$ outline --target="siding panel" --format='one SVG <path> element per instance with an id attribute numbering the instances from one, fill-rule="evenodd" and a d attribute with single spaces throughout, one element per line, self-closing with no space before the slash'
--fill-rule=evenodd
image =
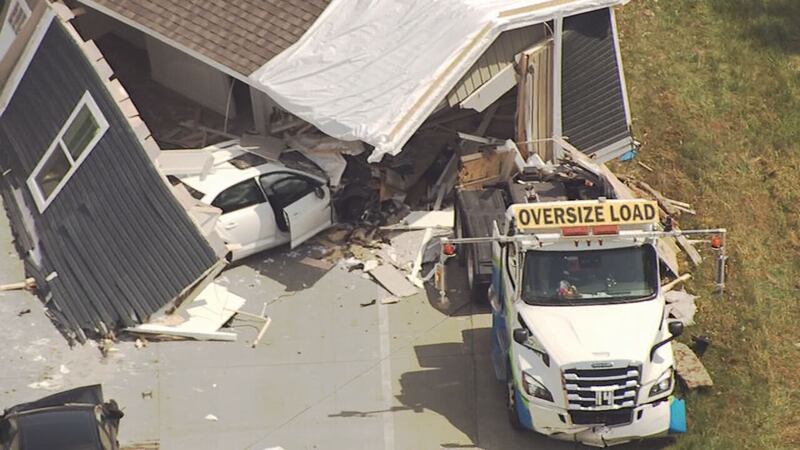
<path id="1" fill-rule="evenodd" d="M 23 197 L 34 216 L 33 244 L 39 247 L 43 256 L 41 266 L 34 270 L 43 298 L 49 295 L 53 318 L 71 335 L 81 338 L 84 333 L 116 328 L 144 320 L 175 297 L 215 262 L 214 253 L 164 183 L 100 78 L 61 23 L 55 21 L 50 27 L 0 122 L 0 139 L 3 165 L 12 168 L 11 181 L 3 190 L 9 191 L 11 185 L 22 186 Z M 109 124 L 109 128 L 90 154 L 46 210 L 40 215 L 26 186 L 27 178 L 86 90 L 90 92 Z M 49 282 L 43 278 L 52 272 L 59 274 Z M 8 207 L 9 215 L 19 214 L 14 207 Z M 22 221 L 11 221 L 18 229 Z"/>
<path id="2" fill-rule="evenodd" d="M 623 88 L 620 78 L 620 68 L 612 31 L 610 10 L 601 10 L 564 18 L 562 69 L 562 104 L 563 132 L 575 147 L 588 154 L 600 151 L 619 154 L 632 148 L 632 139 L 625 109 Z"/>

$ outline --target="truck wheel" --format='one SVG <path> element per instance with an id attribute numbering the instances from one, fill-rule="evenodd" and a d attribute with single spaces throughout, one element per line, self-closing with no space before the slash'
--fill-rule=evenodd
<path id="1" fill-rule="evenodd" d="M 473 302 L 480 303 L 486 303 L 488 300 L 488 284 L 478 282 L 475 269 L 476 263 L 475 251 L 475 246 L 469 246 L 466 250 L 466 262 L 467 280 L 470 291 L 470 297 Z"/>
<path id="2" fill-rule="evenodd" d="M 509 363 L 506 376 L 507 378 L 507 410 L 509 421 L 513 429 L 518 430 L 524 430 L 524 427 L 521 422 L 516 407 L 516 389 L 514 385 L 512 369 Z"/>
<path id="3" fill-rule="evenodd" d="M 462 221 L 460 219 L 460 215 L 456 207 L 454 222 L 455 237 L 458 239 L 463 238 L 465 234 L 463 227 Z M 473 245 L 457 245 L 457 253 L 455 257 L 460 267 L 464 267 L 466 259 L 464 255 L 464 251 L 468 251 Z"/>

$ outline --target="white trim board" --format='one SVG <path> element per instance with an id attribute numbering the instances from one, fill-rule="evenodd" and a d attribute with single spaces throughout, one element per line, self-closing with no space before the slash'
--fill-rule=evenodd
<path id="1" fill-rule="evenodd" d="M 554 18 L 554 35 L 553 58 L 553 96 L 552 103 L 553 125 L 553 137 L 561 137 L 563 134 L 562 92 L 563 38 L 563 28 L 564 16 L 558 16 Z M 564 150 L 559 141 L 557 140 L 553 142 L 553 161 L 557 161 L 564 156 Z"/>
<path id="2" fill-rule="evenodd" d="M 0 95 L 0 116 L 3 115 L 34 57 L 44 37 L 52 24 L 55 13 L 48 7 L 44 13 L 19 59 L 15 65 Z"/>
<path id="3" fill-rule="evenodd" d="M 629 128 L 631 127 L 632 121 L 625 76 L 623 68 L 622 56 L 621 51 L 615 12 L 615 8 L 609 8 L 613 42 L 614 42 L 617 59 L 618 69 L 623 99 L 623 103 L 627 121 Z"/>

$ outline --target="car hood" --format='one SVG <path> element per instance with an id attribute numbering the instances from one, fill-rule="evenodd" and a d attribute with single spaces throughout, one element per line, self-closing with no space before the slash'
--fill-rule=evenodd
<path id="1" fill-rule="evenodd" d="M 622 360 L 641 361 L 645 360 L 660 333 L 659 326 L 663 318 L 664 302 L 662 298 L 639 302 L 610 305 L 574 306 L 536 306 L 524 304 L 520 305 L 520 314 L 555 362 L 560 365 L 589 361 L 608 360 Z"/>

